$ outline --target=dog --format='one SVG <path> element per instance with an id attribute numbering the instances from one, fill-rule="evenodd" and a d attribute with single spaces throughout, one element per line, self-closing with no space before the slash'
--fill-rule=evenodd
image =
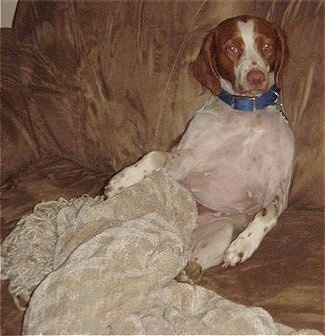
<path id="1" fill-rule="evenodd" d="M 194 195 L 199 207 L 198 224 L 192 235 L 192 261 L 200 265 L 203 270 L 222 263 L 224 267 L 233 266 L 250 258 L 260 244 L 264 237 L 276 224 L 279 216 L 287 206 L 294 152 L 294 135 L 284 115 L 279 96 L 283 83 L 283 75 L 288 62 L 288 51 L 286 34 L 280 27 L 261 18 L 250 16 L 239 16 L 225 20 L 207 34 L 197 57 L 193 64 L 193 75 L 203 86 L 211 91 L 212 95 L 200 110 L 196 112 L 177 146 L 168 152 L 154 151 L 147 154 L 134 164 L 124 169 L 111 178 L 105 189 L 105 196 L 111 197 L 140 181 L 152 173 L 163 169 L 167 171 L 170 177 L 186 186 Z M 245 224 L 245 229 L 232 241 L 234 229 L 239 224 Z"/>

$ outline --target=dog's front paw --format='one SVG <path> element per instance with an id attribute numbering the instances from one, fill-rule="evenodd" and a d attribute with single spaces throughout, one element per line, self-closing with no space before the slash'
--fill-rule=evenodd
<path id="1" fill-rule="evenodd" d="M 164 167 L 166 163 L 168 157 L 166 153 L 160 152 L 150 152 L 141 159 L 134 164 L 124 169 L 120 172 L 113 176 L 106 187 L 104 192 L 105 196 L 110 197 L 114 196 L 120 193 L 127 188 L 140 182 L 148 176 Z"/>
<path id="2" fill-rule="evenodd" d="M 106 187 L 105 186 L 104 194 L 107 198 L 112 197 L 118 194 L 128 187 L 126 186 L 128 186 L 124 178 L 124 174 L 120 173 L 111 178 L 111 179 Z"/>
<path id="3" fill-rule="evenodd" d="M 146 162 L 142 160 L 124 169 L 120 172 L 113 176 L 106 187 L 104 193 L 107 198 L 112 197 L 120 193 L 124 190 L 131 186 L 136 184 L 143 180 L 146 177 L 152 173 L 152 170 L 146 169 L 145 164 Z"/>
<path id="4" fill-rule="evenodd" d="M 109 182 L 105 189 L 104 193 L 107 198 L 112 197 L 120 193 L 127 188 L 141 181 L 142 177 L 138 174 L 137 173 L 136 166 L 131 166 L 124 169 L 123 170 L 112 177 Z"/>
<path id="5" fill-rule="evenodd" d="M 258 246 L 251 237 L 244 237 L 240 235 L 239 235 L 237 239 L 232 242 L 225 252 L 223 258 L 223 267 L 234 266 L 239 263 L 241 263 L 250 258 Z"/>
<path id="6" fill-rule="evenodd" d="M 107 198 L 112 197 L 120 193 L 129 186 L 127 182 L 128 182 L 125 178 L 125 174 L 122 172 L 117 174 L 111 178 L 108 184 L 105 188 L 104 194 Z"/>

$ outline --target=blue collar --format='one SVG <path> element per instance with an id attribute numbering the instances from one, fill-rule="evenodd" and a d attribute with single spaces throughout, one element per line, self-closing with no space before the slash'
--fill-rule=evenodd
<path id="1" fill-rule="evenodd" d="M 269 105 L 275 105 L 278 100 L 280 89 L 275 85 L 273 85 L 270 90 L 270 91 L 260 96 L 256 97 L 245 96 L 233 95 L 222 89 L 221 93 L 218 96 L 221 100 L 231 106 L 236 110 L 249 111 L 253 111 L 260 110 L 264 108 Z"/>

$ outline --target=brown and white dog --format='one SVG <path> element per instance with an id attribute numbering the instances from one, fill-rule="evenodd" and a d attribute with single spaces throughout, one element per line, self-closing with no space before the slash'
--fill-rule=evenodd
<path id="1" fill-rule="evenodd" d="M 283 72 L 288 60 L 288 52 L 285 34 L 279 27 L 260 18 L 249 16 L 239 16 L 222 22 L 206 36 L 198 56 L 194 64 L 194 75 L 202 85 L 210 90 L 213 95 L 195 115 L 178 144 L 171 152 L 151 152 L 134 164 L 113 176 L 105 190 L 106 197 L 111 197 L 156 171 L 165 169 L 172 178 L 187 186 L 193 193 L 199 205 L 210 210 L 199 213 L 198 226 L 192 236 L 193 260 L 205 269 L 221 263 L 225 266 L 233 266 L 250 258 L 265 236 L 275 225 L 280 214 L 287 206 L 288 192 L 291 179 L 294 144 L 293 134 L 278 104 L 279 90 L 282 86 Z M 234 223 L 244 221 L 247 226 L 231 244 Z"/>

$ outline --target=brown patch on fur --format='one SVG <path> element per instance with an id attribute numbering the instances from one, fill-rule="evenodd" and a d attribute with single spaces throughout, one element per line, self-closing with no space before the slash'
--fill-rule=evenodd
<path id="1" fill-rule="evenodd" d="M 261 213 L 263 217 L 267 214 L 267 210 L 268 209 L 264 208 L 262 209 L 262 213 Z"/>
<path id="2" fill-rule="evenodd" d="M 265 228 L 264 226 L 264 232 L 268 231 L 269 229 L 267 225 Z"/>
<path id="3" fill-rule="evenodd" d="M 243 255 L 244 255 L 243 252 L 240 252 L 237 254 L 240 259 L 242 259 Z"/>
<path id="4" fill-rule="evenodd" d="M 273 202 L 278 202 L 280 199 L 281 198 L 277 195 L 275 195 L 273 199 Z"/>
<path id="5" fill-rule="evenodd" d="M 201 279 L 202 273 L 202 267 L 195 261 L 189 261 L 184 270 L 179 273 L 179 274 L 175 279 L 179 282 L 184 283 L 195 284 Z"/>

